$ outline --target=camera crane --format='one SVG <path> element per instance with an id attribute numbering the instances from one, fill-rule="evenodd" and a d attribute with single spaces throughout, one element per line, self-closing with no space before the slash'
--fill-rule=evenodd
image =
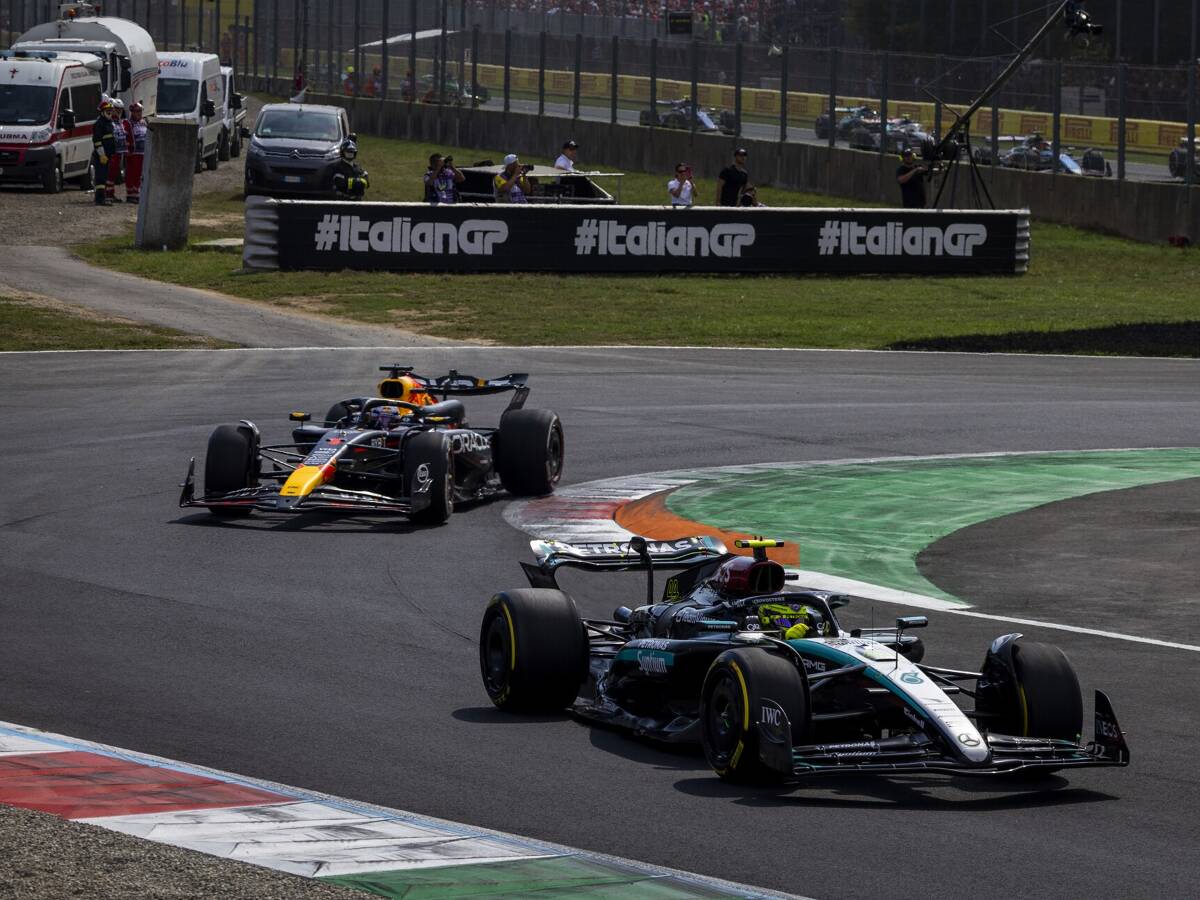
<path id="1" fill-rule="evenodd" d="M 1049 17 L 1009 63 L 969 106 L 962 114 L 954 113 L 955 121 L 936 144 L 931 143 L 923 148 L 922 156 L 936 166 L 941 163 L 949 163 L 941 170 L 941 180 L 933 205 L 940 210 L 942 195 L 949 183 L 951 199 L 955 196 L 958 176 L 957 160 L 965 153 L 968 163 L 972 188 L 978 202 L 980 195 L 985 199 L 989 208 L 996 208 L 970 147 L 970 130 L 972 118 L 1010 79 L 1060 19 L 1071 35 L 1084 37 L 1102 34 L 1103 26 L 1094 23 L 1084 8 L 1085 0 L 1062 0 Z"/>

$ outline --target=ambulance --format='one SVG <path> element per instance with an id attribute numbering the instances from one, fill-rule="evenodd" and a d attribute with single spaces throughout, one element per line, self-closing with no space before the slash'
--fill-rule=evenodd
<path id="1" fill-rule="evenodd" d="M 184 52 L 157 53 L 158 73 L 158 120 L 179 122 L 198 125 L 196 172 L 200 172 L 205 166 L 211 171 L 217 169 L 222 135 L 225 124 L 223 112 L 225 84 L 218 56 L 210 53 Z"/>
<path id="2" fill-rule="evenodd" d="M 0 50 L 0 183 L 35 185 L 50 193 L 61 192 L 64 182 L 74 180 L 84 191 L 91 188 L 89 162 L 92 151 L 92 127 L 98 113 L 102 89 L 100 73 L 102 62 L 95 55 L 52 51 Z"/>
<path id="3" fill-rule="evenodd" d="M 137 23 L 121 18 L 99 16 L 99 8 L 89 3 L 65 3 L 60 8 L 60 14 L 57 20 L 35 26 L 20 36 L 11 49 L 60 51 L 91 54 L 102 62 L 99 71 L 102 91 L 109 96 L 123 101 L 127 110 L 134 102 L 141 102 L 144 116 L 153 116 L 156 110 L 156 82 L 158 71 L 155 46 L 151 35 Z M 97 110 L 77 109 L 78 116 L 93 115 Z"/>

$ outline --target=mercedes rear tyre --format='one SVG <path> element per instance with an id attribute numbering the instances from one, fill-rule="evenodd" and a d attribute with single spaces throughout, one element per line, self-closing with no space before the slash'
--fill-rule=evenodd
<path id="1" fill-rule="evenodd" d="M 494 705 L 508 712 L 549 713 L 562 711 L 573 703 L 586 676 L 588 664 L 588 644 L 586 632 L 573 599 L 563 591 L 548 589 L 522 589 L 499 593 L 493 597 L 484 614 L 479 641 L 480 668 L 485 688 Z"/>
<path id="2" fill-rule="evenodd" d="M 787 657 L 756 648 L 738 648 L 723 652 L 710 667 L 703 685 L 700 710 L 702 747 L 710 766 L 723 781 L 745 784 L 767 784 L 781 782 L 790 772 L 791 747 L 803 742 L 808 730 L 810 704 L 806 677 Z M 778 735 L 787 746 L 778 748 L 788 771 L 766 765 L 760 755 L 762 735 L 758 722 L 782 728 L 782 718 L 772 723 L 768 718 L 778 706 L 786 716 L 791 729 Z"/>
<path id="3" fill-rule="evenodd" d="M 206 495 L 223 494 L 256 486 L 258 482 L 258 438 L 253 429 L 245 425 L 224 424 L 217 427 L 209 438 L 205 462 L 204 490 Z M 235 517 L 249 515 L 253 510 L 248 507 L 208 507 L 211 513 L 220 517 Z"/>
<path id="4" fill-rule="evenodd" d="M 1066 655 L 1056 646 L 1026 640 L 1017 636 L 1006 641 L 1001 639 L 994 643 L 985 660 L 979 685 L 977 708 L 983 713 L 979 723 L 989 731 L 1013 736 L 1078 741 L 1082 733 L 1083 709 L 1081 692 L 1077 676 Z"/>
<path id="5" fill-rule="evenodd" d="M 505 489 L 515 496 L 541 496 L 551 492 L 562 477 L 565 444 L 560 420 L 553 411 L 539 409 L 519 409 L 504 413 L 501 419 L 497 440 L 495 463 L 497 472 Z"/>
<path id="6" fill-rule="evenodd" d="M 454 497 L 453 467 L 449 442 L 443 432 L 430 431 L 421 433 L 409 440 L 404 451 L 405 471 L 410 500 L 414 504 L 413 521 L 423 524 L 436 525 L 445 523 L 453 513 Z M 416 510 L 417 502 L 424 503 L 427 499 L 427 504 Z"/>

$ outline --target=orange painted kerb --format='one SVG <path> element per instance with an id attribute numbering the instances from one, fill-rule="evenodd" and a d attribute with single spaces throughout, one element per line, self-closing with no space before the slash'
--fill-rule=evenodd
<path id="1" fill-rule="evenodd" d="M 614 521 L 629 531 L 647 538 L 663 540 L 695 536 L 710 536 L 722 541 L 732 553 L 750 556 L 754 551 L 734 548 L 734 540 L 771 536 L 767 535 L 754 535 L 722 530 L 678 516 L 667 508 L 666 501 L 669 491 L 664 491 L 621 505 L 614 513 Z M 800 547 L 795 544 L 787 544 L 781 548 L 769 551 L 771 558 L 785 565 L 800 566 Z"/>

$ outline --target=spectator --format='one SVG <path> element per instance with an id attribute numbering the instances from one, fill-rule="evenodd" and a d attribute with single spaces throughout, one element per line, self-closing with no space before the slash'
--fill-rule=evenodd
<path id="1" fill-rule="evenodd" d="M 746 149 L 738 147 L 733 154 L 733 164 L 721 171 L 718 178 L 717 199 L 717 206 L 735 207 L 739 205 L 741 195 L 749 182 L 748 174 L 745 168 L 747 153 Z"/>
<path id="2" fill-rule="evenodd" d="M 357 146 L 353 140 L 346 138 L 339 147 L 340 157 L 334 167 L 333 186 L 340 200 L 362 200 L 369 183 L 368 173 L 356 162 Z"/>
<path id="3" fill-rule="evenodd" d="M 896 173 L 896 178 L 901 190 L 903 207 L 921 209 L 926 207 L 926 196 L 925 183 L 928 176 L 928 171 L 927 167 L 916 162 L 913 148 L 904 148 L 902 155 L 902 162 Z"/>
<path id="4" fill-rule="evenodd" d="M 692 169 L 688 163 L 678 163 L 675 170 L 675 178 L 669 181 L 667 185 L 668 191 L 671 198 L 670 203 L 672 207 L 689 208 L 693 205 L 695 187 L 692 178 Z"/>
<path id="5" fill-rule="evenodd" d="M 750 208 L 762 208 L 767 205 L 758 200 L 755 187 L 751 185 L 745 188 L 742 193 L 738 203 L 739 207 Z"/>
<path id="6" fill-rule="evenodd" d="M 517 204 L 525 204 L 531 189 L 523 167 L 516 154 L 509 154 L 504 159 L 504 169 L 494 177 L 494 190 L 496 201 Z"/>
<path id="7" fill-rule="evenodd" d="M 343 92 L 345 96 L 354 96 L 358 94 L 357 79 L 354 66 L 347 66 L 344 71 L 341 79 L 342 83 Z"/>
<path id="8" fill-rule="evenodd" d="M 456 185 L 462 183 L 466 177 L 452 166 L 453 158 L 435 153 L 429 157 L 429 168 L 424 177 L 425 193 L 425 201 L 434 205 L 456 203 L 458 198 Z"/>
<path id="9" fill-rule="evenodd" d="M 556 160 L 554 164 L 554 168 L 567 172 L 573 172 L 575 163 L 578 155 L 578 144 L 573 140 L 568 140 L 563 144 L 561 153 Z"/>

